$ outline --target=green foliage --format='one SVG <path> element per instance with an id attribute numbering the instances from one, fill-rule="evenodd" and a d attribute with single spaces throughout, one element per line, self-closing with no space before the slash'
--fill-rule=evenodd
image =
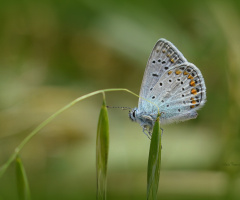
<path id="1" fill-rule="evenodd" d="M 147 200 L 155 200 L 157 199 L 157 195 L 159 180 L 160 175 L 161 159 L 161 133 L 160 129 L 159 116 L 156 121 L 153 129 L 150 147 L 149 154 L 147 177 Z"/>
<path id="2" fill-rule="evenodd" d="M 64 111 L 68 109 L 74 105 L 78 102 L 85 99 L 100 93 L 114 91 L 124 91 L 132 94 L 136 96 L 139 96 L 134 93 L 126 89 L 120 88 L 115 88 L 111 89 L 100 90 L 84 95 L 74 100 L 65 106 L 63 107 L 53 114 L 39 125 L 28 135 L 27 135 L 21 143 L 16 147 L 14 152 L 11 155 L 5 164 L 3 164 L 0 168 L 0 179 L 7 169 L 17 156 L 18 154 L 22 149 L 32 138 L 34 136 L 43 128 L 60 114 Z"/>
<path id="3" fill-rule="evenodd" d="M 107 179 L 106 181 L 107 175 L 107 164 L 108 160 L 109 140 L 109 125 L 108 114 L 106 106 L 105 95 L 104 96 L 103 102 L 99 117 L 97 132 L 96 151 L 96 159 L 97 179 L 97 199 L 101 200 L 105 200 L 106 198 L 106 187 Z"/>
<path id="4" fill-rule="evenodd" d="M 60 114 L 78 102 L 85 99 L 100 93 L 104 94 L 103 95 L 103 104 L 100 113 L 99 117 L 97 133 L 96 150 L 96 157 L 97 179 L 97 198 L 101 200 L 106 199 L 106 186 L 107 164 L 108 159 L 109 137 L 109 124 L 105 98 L 105 92 L 116 91 L 124 91 L 132 94 L 138 96 L 134 93 L 126 89 L 118 88 L 114 88 L 116 89 L 111 89 L 99 90 L 82 96 L 74 100 L 68 104 L 57 111 L 35 128 L 30 134 L 26 136 L 20 144 L 16 147 L 14 152 L 11 155 L 5 164 L 0 167 L 0 179 L 2 176 L 13 161 L 16 159 L 17 181 L 19 196 L 21 200 L 30 199 L 30 193 L 26 175 L 24 168 L 22 164 L 21 160 L 18 155 L 22 149 L 32 138 L 34 136 L 43 128 Z"/>
<path id="5" fill-rule="evenodd" d="M 17 183 L 17 187 L 19 198 L 19 200 L 29 200 L 31 199 L 30 195 L 30 191 L 27 177 L 21 158 L 18 156 L 17 155 L 16 162 L 16 175 Z"/>

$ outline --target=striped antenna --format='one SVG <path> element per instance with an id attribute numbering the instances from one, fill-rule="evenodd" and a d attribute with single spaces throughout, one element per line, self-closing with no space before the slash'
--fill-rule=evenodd
<path id="1" fill-rule="evenodd" d="M 119 108 L 123 110 L 131 110 L 133 108 L 128 107 L 124 107 L 112 106 L 105 106 L 108 108 Z"/>

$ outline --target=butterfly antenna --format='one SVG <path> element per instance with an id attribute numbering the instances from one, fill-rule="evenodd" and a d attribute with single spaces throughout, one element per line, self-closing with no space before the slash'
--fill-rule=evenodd
<path id="1" fill-rule="evenodd" d="M 131 110 L 133 108 L 128 107 L 124 107 L 112 106 L 105 106 L 108 108 L 119 108 L 123 110 Z"/>

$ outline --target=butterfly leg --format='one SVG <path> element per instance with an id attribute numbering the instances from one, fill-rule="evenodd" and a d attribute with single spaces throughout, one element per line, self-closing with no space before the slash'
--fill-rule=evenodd
<path id="1" fill-rule="evenodd" d="M 148 131 L 149 132 L 145 132 L 148 130 L 145 128 L 143 128 L 143 132 L 151 141 L 152 132 Z M 161 128 L 160 128 L 162 132 L 161 136 L 162 138 L 163 133 L 163 129 Z M 162 146 L 161 144 L 161 148 L 162 150 Z"/>
<path id="2" fill-rule="evenodd" d="M 161 131 L 161 140 L 162 138 L 163 132 L 163 128 L 160 127 Z M 162 150 L 162 146 L 161 144 L 161 148 Z"/>
<path id="3" fill-rule="evenodd" d="M 164 129 L 162 128 L 160 128 L 162 133 L 161 132 L 161 137 L 162 137 Z"/>
<path id="4" fill-rule="evenodd" d="M 145 127 L 143 129 L 143 133 L 151 140 L 150 134 L 149 133 Z"/>

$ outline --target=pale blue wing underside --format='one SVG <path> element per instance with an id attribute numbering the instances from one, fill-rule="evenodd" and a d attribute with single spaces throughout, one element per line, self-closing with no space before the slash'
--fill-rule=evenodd
<path id="1" fill-rule="evenodd" d="M 139 111 L 145 111 L 147 108 L 146 101 L 141 98 L 147 99 L 147 97 L 151 92 L 152 89 L 164 73 L 169 70 L 169 68 L 188 61 L 186 59 L 179 50 L 170 42 L 164 39 L 159 39 L 155 45 L 148 60 L 146 68 L 144 74 L 140 92 L 140 96 L 139 100 L 138 107 Z"/>
<path id="2" fill-rule="evenodd" d="M 146 97 L 153 103 L 145 103 L 146 111 L 150 113 L 157 113 L 157 109 L 155 105 L 158 106 L 161 113 L 161 122 L 162 124 L 174 122 L 179 121 L 183 121 L 197 117 L 196 111 L 202 107 L 206 101 L 206 88 L 205 84 L 204 79 L 199 69 L 194 65 L 190 63 L 184 63 L 172 67 L 162 75 L 162 76 L 155 85 L 152 90 Z"/>
<path id="3" fill-rule="evenodd" d="M 150 115 L 154 118 L 156 117 L 158 110 L 162 113 L 160 118 L 162 124 L 180 121 L 183 121 L 197 117 L 197 110 L 203 106 L 206 101 L 206 86 L 202 75 L 199 69 L 194 65 L 188 62 L 187 61 L 179 50 L 170 42 L 164 39 L 160 39 L 154 47 L 147 64 L 142 83 L 138 108 L 138 112 L 142 115 Z M 153 103 L 149 103 L 150 100 Z"/>

